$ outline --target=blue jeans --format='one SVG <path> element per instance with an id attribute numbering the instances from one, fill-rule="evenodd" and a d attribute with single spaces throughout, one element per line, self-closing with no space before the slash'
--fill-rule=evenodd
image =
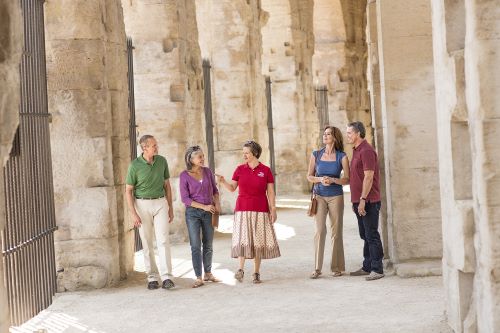
<path id="1" fill-rule="evenodd" d="M 211 272 L 213 249 L 212 244 L 213 243 L 214 229 L 211 222 L 212 214 L 201 209 L 192 207 L 186 207 L 186 221 L 190 242 L 193 268 L 197 277 L 202 276 L 202 262 L 206 274 Z M 203 252 L 202 254 L 201 247 L 203 243 Z"/>
<path id="2" fill-rule="evenodd" d="M 378 231 L 379 215 L 381 204 L 380 202 L 376 202 L 372 203 L 366 202 L 365 206 L 366 216 L 360 216 L 358 212 L 358 204 L 353 202 L 353 210 L 357 217 L 360 236 L 364 241 L 363 255 L 364 257 L 363 265 L 362 269 L 367 272 L 372 271 L 383 274 L 383 266 L 382 262 L 383 256 L 383 249 L 380 235 Z"/>

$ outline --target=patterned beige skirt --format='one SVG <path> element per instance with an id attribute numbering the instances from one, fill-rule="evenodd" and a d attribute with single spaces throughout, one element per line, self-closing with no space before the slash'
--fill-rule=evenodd
<path id="1" fill-rule="evenodd" d="M 243 211 L 237 211 L 234 216 L 232 240 L 232 249 L 231 254 L 233 258 L 244 257 L 248 259 L 253 259 L 256 255 L 263 259 L 270 259 L 280 257 L 280 252 L 273 225 L 270 220 L 269 213 L 265 212 Z"/>

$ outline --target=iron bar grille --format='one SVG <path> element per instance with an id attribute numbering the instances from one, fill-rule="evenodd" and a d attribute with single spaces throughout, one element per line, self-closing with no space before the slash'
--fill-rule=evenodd
<path id="1" fill-rule="evenodd" d="M 20 0 L 24 24 L 24 46 L 22 60 L 20 65 L 21 87 L 20 121 L 17 141 L 16 154 L 12 154 L 3 170 L 5 181 L 6 227 L 1 233 L 2 258 L 5 270 L 4 275 L 12 325 L 20 325 L 50 305 L 56 290 L 56 275 L 54 245 L 54 232 L 56 228 L 49 129 L 49 116 L 47 102 L 47 87 L 45 57 L 43 0 Z"/>
<path id="2" fill-rule="evenodd" d="M 135 114 L 135 106 L 134 83 L 133 58 L 133 52 L 134 48 L 132 40 L 129 36 L 127 39 L 127 48 L 128 70 L 128 80 L 129 96 L 128 100 L 129 112 L 129 129 L 130 151 L 130 155 L 132 161 L 137 157 L 137 128 Z M 135 252 L 139 251 L 143 248 L 138 229 L 134 226 L 134 248 Z"/>
<path id="3" fill-rule="evenodd" d="M 276 178 L 275 151 L 274 144 L 274 130 L 273 123 L 272 100 L 272 93 L 271 86 L 272 82 L 269 76 L 265 77 L 266 89 L 265 91 L 267 104 L 267 114 L 268 136 L 269 140 L 270 160 L 270 167 L 274 177 Z M 275 180 L 274 186 L 276 191 L 276 179 Z"/>
<path id="4" fill-rule="evenodd" d="M 209 59 L 204 59 L 202 64 L 203 68 L 204 96 L 205 124 L 206 122 L 206 137 L 208 153 L 209 167 L 214 173 L 215 171 L 214 145 L 213 130 L 213 121 L 212 110 L 211 87 L 211 77 L 210 73 L 211 67 Z"/>
<path id="5" fill-rule="evenodd" d="M 329 125 L 328 102 L 328 90 L 326 86 L 318 86 L 315 90 L 315 98 L 316 106 L 318 114 L 319 126 L 319 145 L 322 146 L 322 140 L 323 130 L 325 126 Z"/>

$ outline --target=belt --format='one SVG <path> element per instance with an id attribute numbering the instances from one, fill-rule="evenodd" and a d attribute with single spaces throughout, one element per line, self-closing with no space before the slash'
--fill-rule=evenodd
<path id="1" fill-rule="evenodd" d="M 136 197 L 136 199 L 147 200 L 154 200 L 162 198 L 166 197 L 165 196 L 162 196 L 158 197 Z"/>

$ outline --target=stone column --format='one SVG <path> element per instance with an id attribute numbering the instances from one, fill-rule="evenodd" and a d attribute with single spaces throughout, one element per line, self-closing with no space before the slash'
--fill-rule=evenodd
<path id="1" fill-rule="evenodd" d="M 381 108 L 381 99 L 380 76 L 378 46 L 377 13 L 377 0 L 369 0 L 367 4 L 366 13 L 367 18 L 366 37 L 368 49 L 367 69 L 367 83 L 370 96 L 370 106 L 374 141 L 374 145 L 377 149 L 380 172 L 380 188 L 382 199 L 385 203 L 387 197 L 386 186 L 386 177 L 384 151 L 384 130 Z M 385 257 L 389 258 L 387 214 L 387 205 L 382 205 L 380 212 L 381 233 Z"/>
<path id="2" fill-rule="evenodd" d="M 438 119 L 440 129 L 439 146 L 444 155 L 441 168 L 448 172 L 441 175 L 443 215 L 443 230 L 448 230 L 444 239 L 444 284 L 446 288 L 448 323 L 457 332 L 494 332 L 500 330 L 500 253 L 498 219 L 495 208 L 500 204 L 500 192 L 498 188 L 500 177 L 498 170 L 499 156 L 496 134 L 500 128 L 498 95 L 500 90 L 498 55 L 500 48 L 500 12 L 496 1 L 437 1 L 433 3 L 433 18 L 436 70 L 436 77 L 442 84 L 437 91 Z"/>
<path id="3" fill-rule="evenodd" d="M 256 0 L 230 0 L 208 1 L 197 0 L 196 4 L 200 46 L 202 56 L 209 59 L 212 67 L 212 103 L 213 107 L 215 152 L 215 163 L 217 172 L 230 179 L 237 165 L 242 163 L 241 149 L 244 142 L 251 139 L 260 143 L 263 149 L 261 160 L 268 165 L 267 120 L 265 105 L 265 83 L 260 67 L 261 44 L 260 27 L 261 10 Z M 233 212 L 236 193 L 229 193 L 223 189 L 221 193 L 222 208 L 226 213 Z"/>
<path id="4" fill-rule="evenodd" d="M 436 99 L 438 134 L 440 180 L 443 236 L 443 275 L 447 307 L 446 311 L 448 322 L 455 332 L 476 331 L 469 324 L 475 325 L 475 308 L 471 306 L 476 258 L 474 246 L 474 237 L 475 229 L 474 222 L 472 176 L 473 171 L 472 167 L 474 158 L 471 154 L 470 122 L 465 97 L 465 64 L 464 59 L 465 37 L 465 7 L 463 1 L 441 1 L 432 1 L 435 77 L 436 87 Z M 472 322 L 464 324 L 468 317 Z"/>
<path id="5" fill-rule="evenodd" d="M 348 122 L 356 120 L 364 123 L 367 129 L 367 140 L 373 143 L 370 113 L 370 100 L 367 91 L 366 63 L 367 59 L 367 48 L 365 34 L 366 21 L 365 17 L 366 7 L 366 0 L 357 2 L 341 0 L 331 1 L 322 0 L 314 2 L 314 34 L 315 48 L 313 60 L 314 85 L 326 85 L 328 89 L 328 103 L 330 123 L 344 131 Z"/>
<path id="6" fill-rule="evenodd" d="M 378 55 L 379 54 L 383 146 L 377 148 L 383 151 L 385 166 L 387 217 L 389 235 L 389 254 L 392 262 L 396 264 L 396 271 L 400 276 L 439 274 L 442 253 L 440 200 L 439 191 L 438 155 L 435 139 L 437 133 L 435 112 L 434 83 L 430 2 L 426 0 L 407 2 L 392 0 L 377 0 Z"/>
<path id="7" fill-rule="evenodd" d="M 262 29 L 262 74 L 270 76 L 272 83 L 272 96 L 277 182 L 277 193 L 303 193 L 308 187 L 305 177 L 307 170 L 307 162 L 312 150 L 317 144 L 318 121 L 313 109 L 304 109 L 304 102 L 298 97 L 303 95 L 304 84 L 313 89 L 311 82 L 311 71 L 309 66 L 306 76 L 302 58 L 302 49 L 307 50 L 312 44 L 302 37 L 311 38 L 313 32 L 309 30 L 303 37 L 292 29 L 298 29 L 299 22 L 297 12 L 292 15 L 290 0 L 274 0 L 262 2 L 264 17 Z M 307 132 L 309 127 L 314 127 L 316 136 L 311 135 Z M 310 63 L 313 49 L 311 47 L 307 56 Z M 305 9 L 305 12 L 311 13 L 312 5 Z M 313 92 L 307 92 L 308 103 Z M 307 82 L 296 79 L 303 76 Z M 313 142 L 304 138 L 315 138 Z M 302 161 L 294 164 L 289 161 Z M 307 28 L 311 28 L 310 19 Z M 307 124 L 314 121 L 314 125 Z"/>
<path id="8" fill-rule="evenodd" d="M 134 74 L 136 121 L 139 133 L 138 138 L 145 134 L 152 134 L 158 139 L 159 153 L 167 158 L 174 195 L 175 219 L 170 231 L 173 240 L 183 241 L 187 239 L 187 233 L 184 222 L 184 209 L 178 193 L 178 175 L 185 169 L 184 152 L 189 145 L 198 144 L 205 146 L 204 130 L 202 72 L 196 20 L 196 10 L 194 0 L 187 0 L 154 2 L 143 0 L 122 0 L 127 34 L 132 38 L 134 46 Z M 142 153 L 140 147 L 137 153 Z"/>
<path id="9" fill-rule="evenodd" d="M 313 20 L 314 16 L 313 2 L 309 1 L 295 0 L 290 0 L 292 43 L 294 53 L 295 67 L 296 92 L 293 99 L 296 100 L 297 120 L 302 130 L 299 136 L 301 152 L 305 158 L 299 159 L 301 167 L 294 165 L 289 161 L 297 161 L 297 157 L 290 153 L 292 151 L 284 151 L 288 154 L 283 154 L 282 158 L 288 161 L 286 170 L 288 179 L 292 180 L 301 186 L 302 191 L 310 189 L 310 184 L 306 179 L 308 162 L 313 149 L 317 149 L 319 122 L 314 103 L 313 66 L 312 60 L 315 45 Z M 287 145 L 285 139 L 281 145 Z"/>
<path id="10" fill-rule="evenodd" d="M 476 269 L 473 296 L 477 313 L 477 331 L 482 332 L 500 332 L 500 227 L 498 213 L 500 202 L 500 168 L 500 154 L 498 143 L 498 133 L 500 133 L 500 65 L 499 61 L 500 47 L 500 8 L 497 1 L 465 0 L 465 22 L 466 28 L 465 53 L 464 57 L 465 61 L 466 103 L 469 116 L 469 123 L 471 136 L 473 205 L 476 230 L 474 244 L 476 251 Z M 467 318 L 464 324 L 467 328 L 472 323 Z M 464 235 L 468 236 L 469 232 L 465 230 Z"/>
<path id="11" fill-rule="evenodd" d="M 56 265 L 60 272 L 58 276 L 58 291 L 73 290 L 86 287 L 99 288 L 115 284 L 132 266 L 132 235 L 124 220 L 124 179 L 129 158 L 128 127 L 128 101 L 126 43 L 121 4 L 118 0 L 77 0 L 73 1 L 47 0 L 46 5 L 46 41 L 49 111 L 52 115 L 51 136 L 56 215 L 59 230 L 55 233 Z M 130 255 L 119 255 L 125 251 Z"/>
<path id="12" fill-rule="evenodd" d="M 8 158 L 12 143 L 19 121 L 20 87 L 19 64 L 20 64 L 23 47 L 23 24 L 21 10 L 19 2 L 3 1 L 0 5 L 0 51 L 0 88 L 0 164 L 2 172 L 0 172 L 0 232 L 4 229 L 6 221 L 5 218 L 5 203 L 3 169 Z M 3 262 L 0 261 L 0 332 L 5 333 L 9 332 L 10 321 L 9 308 L 7 301 L 7 292 L 4 282 L 4 273 Z"/>
<path id="13" fill-rule="evenodd" d="M 438 113 L 440 164 L 441 202 L 443 214 L 443 241 L 444 245 L 443 276 L 446 293 L 446 311 L 449 325 L 456 332 L 494 332 L 500 330 L 500 246 L 497 241 L 500 237 L 495 209 L 500 201 L 498 164 L 500 155 L 497 146 L 496 133 L 500 129 L 498 97 L 500 89 L 498 55 L 500 48 L 500 13 L 496 1 L 452 1 L 443 0 L 432 2 L 433 18 L 435 77 L 441 83 L 436 88 L 436 102 Z"/>
<path id="14" fill-rule="evenodd" d="M 346 24 L 340 0 L 332 1 L 324 0 L 314 1 L 314 39 L 315 43 L 313 61 L 313 81 L 315 86 L 327 86 L 328 90 L 328 101 L 329 117 L 330 123 L 344 131 L 348 122 L 347 110 L 346 109 L 349 92 L 349 83 L 345 80 L 344 73 L 347 59 L 346 44 Z M 358 29 L 362 29 L 361 25 Z"/>

